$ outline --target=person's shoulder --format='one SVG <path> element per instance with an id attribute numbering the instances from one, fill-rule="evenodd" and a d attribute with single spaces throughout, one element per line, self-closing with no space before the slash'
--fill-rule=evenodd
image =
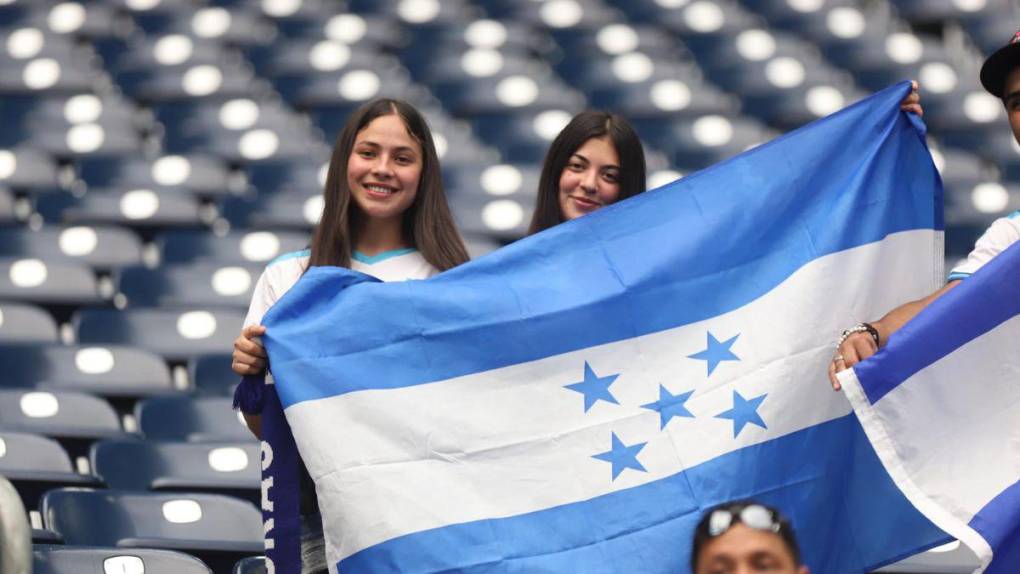
<path id="1" fill-rule="evenodd" d="M 1020 210 L 998 218 L 989 226 L 988 233 L 1003 233 L 1013 240 L 1020 238 Z"/>
<path id="2" fill-rule="evenodd" d="M 310 258 L 310 249 L 304 249 L 306 250 L 294 251 L 285 253 L 278 256 L 269 262 L 266 267 L 267 269 L 275 267 L 279 268 L 282 266 L 304 265 Z"/>
<path id="3" fill-rule="evenodd" d="M 283 281 L 290 282 L 296 281 L 303 273 L 307 266 L 310 258 L 310 250 L 306 250 L 296 251 L 285 253 L 278 256 L 266 265 L 263 275 L 269 280 L 275 282 Z"/>

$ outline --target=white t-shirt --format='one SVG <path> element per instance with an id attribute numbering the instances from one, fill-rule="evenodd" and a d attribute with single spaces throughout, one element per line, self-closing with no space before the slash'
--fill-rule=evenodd
<path id="1" fill-rule="evenodd" d="M 244 326 L 261 323 L 263 316 L 274 303 L 299 280 L 308 264 L 311 251 L 306 250 L 282 254 L 268 264 L 256 284 Z M 370 257 L 357 252 L 352 255 L 351 269 L 367 274 L 386 282 L 428 278 L 439 273 L 417 250 L 410 248 L 384 252 Z"/>
<path id="2" fill-rule="evenodd" d="M 1020 211 L 1016 211 L 1007 216 L 995 220 L 979 239 L 965 261 L 955 267 L 948 276 L 949 281 L 964 279 L 968 277 L 1004 250 L 1020 239 Z"/>

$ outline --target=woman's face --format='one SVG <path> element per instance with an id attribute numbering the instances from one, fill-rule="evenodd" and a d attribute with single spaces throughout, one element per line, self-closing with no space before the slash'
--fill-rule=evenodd
<path id="1" fill-rule="evenodd" d="M 738 522 L 722 534 L 708 541 L 700 550 L 696 574 L 808 574 L 806 566 L 796 567 L 793 557 L 782 538 L 777 534 L 750 528 Z"/>
<path id="2" fill-rule="evenodd" d="M 375 118 L 357 134 L 347 165 L 347 183 L 355 203 L 370 220 L 388 220 L 400 217 L 414 203 L 423 166 L 423 155 L 421 147 L 408 132 L 401 119 L 395 113 Z"/>
<path id="3" fill-rule="evenodd" d="M 619 181 L 620 170 L 618 152 L 608 137 L 590 138 L 582 144 L 569 159 L 560 176 L 559 183 L 559 202 L 561 214 L 564 221 L 571 220 L 616 202 L 620 194 Z"/>

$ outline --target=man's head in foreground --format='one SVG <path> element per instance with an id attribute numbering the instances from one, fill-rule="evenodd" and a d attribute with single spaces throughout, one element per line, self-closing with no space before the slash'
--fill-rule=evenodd
<path id="1" fill-rule="evenodd" d="M 775 509 L 749 500 L 723 504 L 708 511 L 699 523 L 695 531 L 691 556 L 691 569 L 694 574 L 745 574 L 760 573 L 783 574 L 808 574 L 808 568 L 801 564 L 799 549 L 791 526 Z"/>

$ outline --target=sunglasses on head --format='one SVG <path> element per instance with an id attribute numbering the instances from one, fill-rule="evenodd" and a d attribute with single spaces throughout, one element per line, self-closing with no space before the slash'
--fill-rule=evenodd
<path id="1" fill-rule="evenodd" d="M 714 538 L 726 532 L 735 524 L 739 522 L 752 529 L 779 534 L 782 528 L 779 518 L 774 512 L 759 504 L 752 504 L 739 509 L 716 509 L 710 514 L 707 526 L 707 530 L 710 537 Z"/>

